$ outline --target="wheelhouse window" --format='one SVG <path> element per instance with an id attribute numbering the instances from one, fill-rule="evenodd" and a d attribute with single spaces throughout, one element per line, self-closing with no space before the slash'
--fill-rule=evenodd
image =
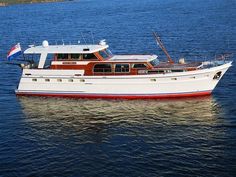
<path id="1" fill-rule="evenodd" d="M 70 55 L 66 54 L 58 54 L 57 57 L 58 60 L 66 60 L 70 57 L 67 57 Z"/>
<path id="2" fill-rule="evenodd" d="M 96 64 L 94 67 L 93 71 L 95 72 L 93 73 L 105 73 L 103 72 L 107 73 L 112 71 L 112 67 L 111 64 Z"/>
<path id="3" fill-rule="evenodd" d="M 140 63 L 136 64 L 133 64 L 133 68 L 138 69 L 145 69 L 147 67 L 146 64 Z"/>
<path id="4" fill-rule="evenodd" d="M 156 66 L 159 64 L 159 60 L 157 58 L 151 61 L 150 62 L 151 65 L 155 67 Z"/>
<path id="5" fill-rule="evenodd" d="M 92 53 L 88 54 L 83 54 L 83 59 L 86 60 L 97 60 L 97 57 Z"/>
<path id="6" fill-rule="evenodd" d="M 80 60 L 81 56 L 80 54 L 71 54 L 71 60 Z"/>
<path id="7" fill-rule="evenodd" d="M 115 67 L 115 72 L 120 73 L 125 73 L 129 72 L 129 64 L 116 64 Z"/>

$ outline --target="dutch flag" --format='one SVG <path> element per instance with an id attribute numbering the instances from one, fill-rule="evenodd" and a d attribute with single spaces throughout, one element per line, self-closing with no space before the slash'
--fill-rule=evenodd
<path id="1" fill-rule="evenodd" d="M 12 59 L 17 57 L 22 54 L 20 43 L 18 43 L 18 44 L 11 48 L 11 49 L 8 53 L 7 58 L 8 60 L 12 60 Z"/>

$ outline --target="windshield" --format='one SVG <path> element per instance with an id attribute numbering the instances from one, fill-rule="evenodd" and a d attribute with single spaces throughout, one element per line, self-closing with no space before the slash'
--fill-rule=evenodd
<path id="1" fill-rule="evenodd" d="M 105 59 L 109 57 L 105 51 L 99 51 L 99 54 Z"/>
<path id="2" fill-rule="evenodd" d="M 155 67 L 156 66 L 159 64 L 159 60 L 157 58 L 151 61 L 150 62 L 151 65 Z"/>
<path id="3" fill-rule="evenodd" d="M 105 49 L 105 51 L 111 58 L 113 56 L 112 52 L 108 49 Z"/>
<path id="4" fill-rule="evenodd" d="M 99 54 L 105 59 L 112 57 L 112 54 L 110 50 L 106 49 L 107 50 L 99 51 Z"/>

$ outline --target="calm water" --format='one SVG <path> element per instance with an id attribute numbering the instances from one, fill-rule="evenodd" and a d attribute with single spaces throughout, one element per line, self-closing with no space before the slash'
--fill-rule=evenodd
<path id="1" fill-rule="evenodd" d="M 172 100 L 136 100 L 132 101 L 118 100 L 82 100 L 47 98 L 33 98 L 27 97 L 17 98 L 14 93 L 21 73 L 20 69 L 16 66 L 0 64 L 0 177 L 12 176 L 139 176 L 210 176 L 229 177 L 236 176 L 236 78 L 236 66 L 231 67 L 217 87 L 212 96 L 203 98 Z M 40 44 L 42 40 L 47 39 L 51 43 L 75 43 L 79 40 L 83 41 L 81 32 L 93 31 L 95 41 L 106 38 L 114 53 L 156 53 L 162 58 L 163 54 L 155 45 L 151 32 L 158 31 L 170 53 L 175 58 L 184 57 L 194 60 L 203 59 L 224 52 L 236 53 L 236 0 L 230 0 L 143 0 L 82 0 L 63 3 L 52 3 L 25 5 L 18 5 L 0 8 L 0 58 L 4 59 L 10 47 L 19 41 L 24 49 L 30 44 Z M 87 33 L 86 38 L 92 36 Z"/>

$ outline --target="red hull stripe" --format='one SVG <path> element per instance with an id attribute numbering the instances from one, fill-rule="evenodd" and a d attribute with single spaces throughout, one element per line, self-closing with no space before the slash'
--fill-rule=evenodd
<path id="1" fill-rule="evenodd" d="M 210 95 L 211 93 L 211 91 L 204 91 L 200 92 L 190 92 L 186 93 L 170 94 L 160 94 L 154 95 L 156 94 L 148 95 L 125 95 L 107 94 L 81 94 L 69 93 L 71 94 L 65 93 L 43 93 L 35 92 L 37 93 L 29 92 L 16 92 L 16 95 L 21 96 L 35 96 L 52 97 L 56 97 L 75 98 L 80 98 L 99 99 L 99 98 L 106 99 L 159 99 L 172 98 L 191 97 L 203 96 Z"/>

